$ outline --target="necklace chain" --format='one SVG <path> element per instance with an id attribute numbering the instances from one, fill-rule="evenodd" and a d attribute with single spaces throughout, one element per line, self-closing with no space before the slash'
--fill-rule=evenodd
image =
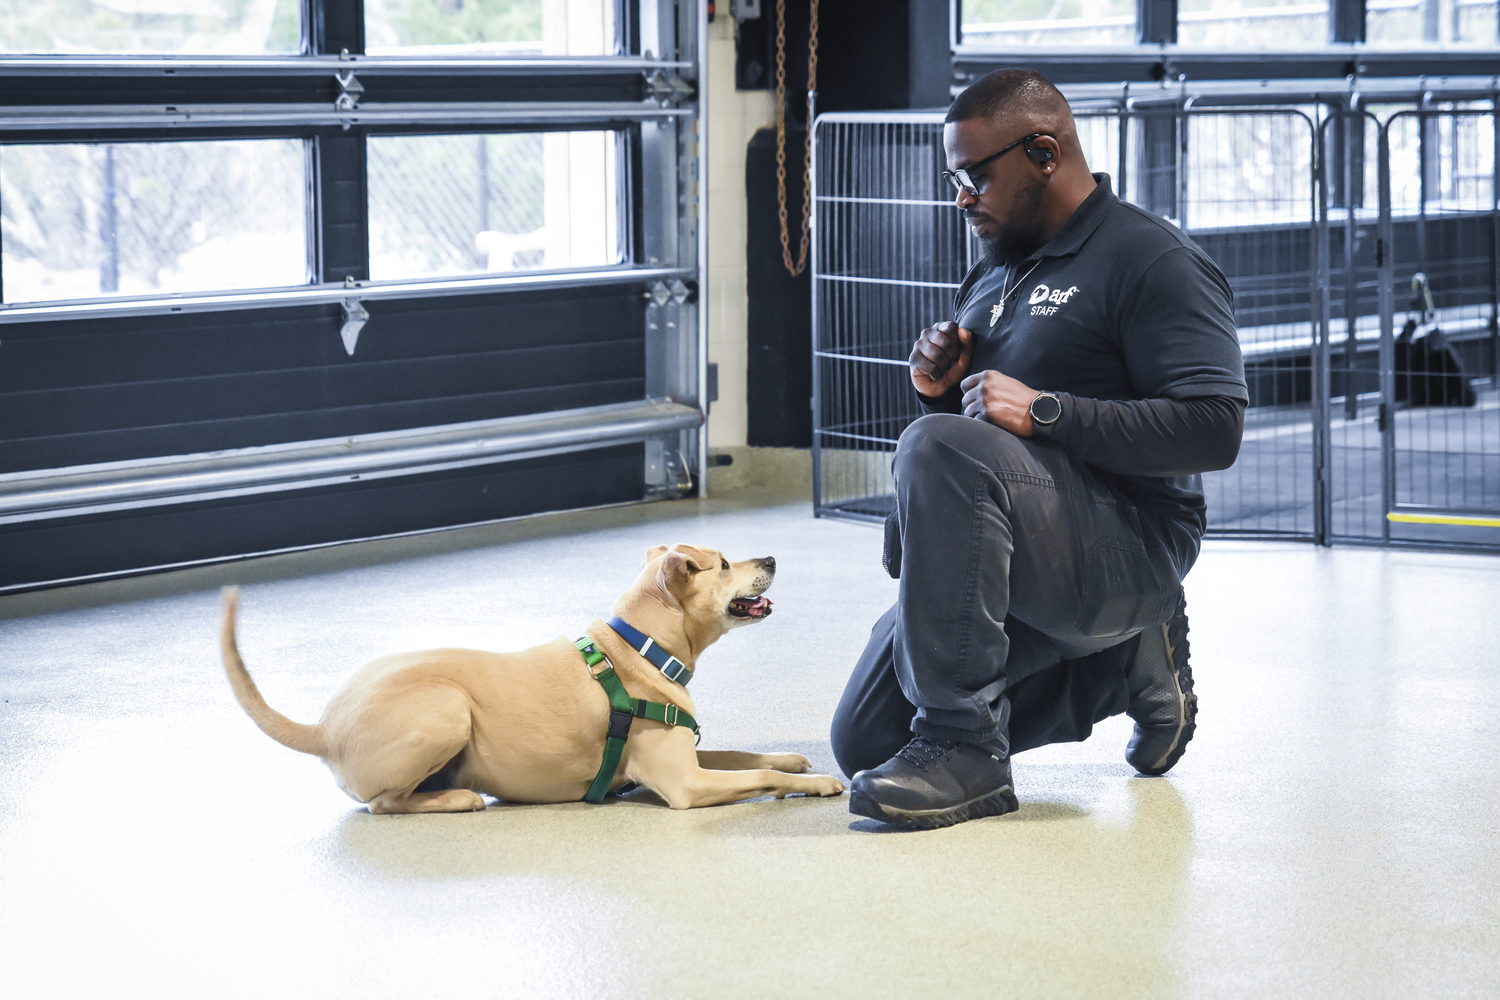
<path id="1" fill-rule="evenodd" d="M 1016 283 L 1015 287 L 1010 287 L 1010 279 L 1013 272 L 1012 268 L 1007 267 L 1007 272 L 1005 280 L 1002 285 L 1002 295 L 1001 304 L 1003 305 L 1012 293 L 1019 290 L 1020 284 L 1039 266 L 1042 261 L 1038 260 L 1024 273 Z"/>

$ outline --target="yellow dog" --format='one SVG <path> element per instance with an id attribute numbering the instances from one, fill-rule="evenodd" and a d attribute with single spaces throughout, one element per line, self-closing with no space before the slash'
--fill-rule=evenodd
<path id="1" fill-rule="evenodd" d="M 716 550 L 679 545 L 649 549 L 640 577 L 613 607 L 614 619 L 632 641 L 604 621 L 594 620 L 578 644 L 563 638 L 514 653 L 449 648 L 392 654 L 365 665 L 335 694 L 317 725 L 295 723 L 266 705 L 246 669 L 235 642 L 238 590 L 224 589 L 221 649 L 227 676 L 242 707 L 265 734 L 291 749 L 318 756 L 329 766 L 343 790 L 375 813 L 452 812 L 485 809 L 484 793 L 509 802 L 545 803 L 595 799 L 629 781 L 652 789 L 674 808 L 703 807 L 766 795 L 841 795 L 844 785 L 832 776 L 808 774 L 810 763 L 803 755 L 696 750 L 694 708 L 684 685 L 703 650 L 730 629 L 767 618 L 772 603 L 763 596 L 775 573 L 774 558 L 730 562 Z M 612 710 L 611 698 L 600 678 L 608 671 L 617 677 L 635 712 Z M 623 739 L 615 772 L 604 775 L 608 732 Z"/>

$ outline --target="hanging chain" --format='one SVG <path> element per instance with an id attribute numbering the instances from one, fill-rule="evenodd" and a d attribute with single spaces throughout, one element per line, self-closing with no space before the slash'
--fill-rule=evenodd
<path id="1" fill-rule="evenodd" d="M 810 243 L 810 213 L 812 198 L 810 179 L 815 101 L 818 34 L 818 0 L 810 1 L 810 25 L 806 128 L 803 176 L 804 186 L 800 245 L 798 259 L 794 262 L 790 253 L 785 160 L 786 118 L 785 91 L 785 0 L 777 0 L 776 87 L 776 105 L 778 212 L 784 265 L 793 277 L 799 276 L 807 265 Z"/>

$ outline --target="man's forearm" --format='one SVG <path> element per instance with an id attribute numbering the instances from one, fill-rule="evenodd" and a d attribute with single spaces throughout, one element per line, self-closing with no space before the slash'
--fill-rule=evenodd
<path id="1" fill-rule="evenodd" d="M 1062 414 L 1050 430 L 1038 427 L 1035 437 L 1049 438 L 1095 468 L 1118 474 L 1169 477 L 1229 468 L 1237 456 L 1243 431 L 1245 402 L 1228 396 L 1209 396 L 1183 400 L 1160 398 L 1124 401 L 1101 400 L 1062 394 Z"/>
<path id="2" fill-rule="evenodd" d="M 1243 430 L 1245 403 L 1232 397 L 1212 396 L 1183 400 L 1161 398 L 1125 401 L 1101 400 L 1058 393 L 1063 402 L 1063 414 L 1051 429 L 1037 427 L 1034 437 L 1055 441 L 1094 467 L 1120 475 L 1173 476 L 1224 469 L 1232 465 L 1238 453 Z M 962 391 L 956 386 L 940 397 L 917 396 L 927 412 L 962 413 Z"/>

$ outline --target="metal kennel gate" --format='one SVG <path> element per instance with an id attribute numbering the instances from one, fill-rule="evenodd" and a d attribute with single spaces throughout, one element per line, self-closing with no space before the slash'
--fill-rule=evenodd
<path id="1" fill-rule="evenodd" d="M 1074 104 L 1081 140 L 1092 167 L 1110 172 L 1122 196 L 1175 221 L 1222 266 L 1232 286 L 1251 399 L 1240 457 L 1232 469 L 1204 476 L 1211 532 L 1219 535 L 1500 547 L 1500 474 L 1500 410 L 1495 377 L 1500 341 L 1495 319 L 1499 234 L 1493 101 L 1483 108 L 1386 107 L 1384 120 L 1354 101 L 1281 107 L 1197 108 L 1180 99 L 1170 103 Z M 952 314 L 952 295 L 977 251 L 942 182 L 941 116 L 908 113 L 821 115 L 815 131 L 814 378 L 814 483 L 817 514 L 880 520 L 894 505 L 888 460 L 902 429 L 922 412 L 907 380 L 906 359 L 917 331 Z M 1412 336 L 1460 365 L 1474 405 L 1422 406 L 1411 394 L 1437 376 L 1413 369 L 1417 353 L 1399 341 L 1413 274 L 1424 274 L 1435 302 Z"/>
<path id="2" fill-rule="evenodd" d="M 1379 153 L 1382 233 L 1391 252 L 1384 255 L 1381 289 L 1389 298 L 1381 309 L 1382 446 L 1387 537 L 1448 541 L 1478 532 L 1493 537 L 1500 522 L 1500 348 L 1500 130 L 1495 126 L 1499 99 L 1487 109 L 1436 109 L 1428 106 L 1391 115 L 1381 132 Z M 1469 384 L 1433 371 L 1453 366 L 1434 364 L 1433 354 L 1416 350 L 1416 337 L 1423 329 L 1440 332 L 1440 360 L 1453 360 L 1464 373 L 1487 373 Z"/>

